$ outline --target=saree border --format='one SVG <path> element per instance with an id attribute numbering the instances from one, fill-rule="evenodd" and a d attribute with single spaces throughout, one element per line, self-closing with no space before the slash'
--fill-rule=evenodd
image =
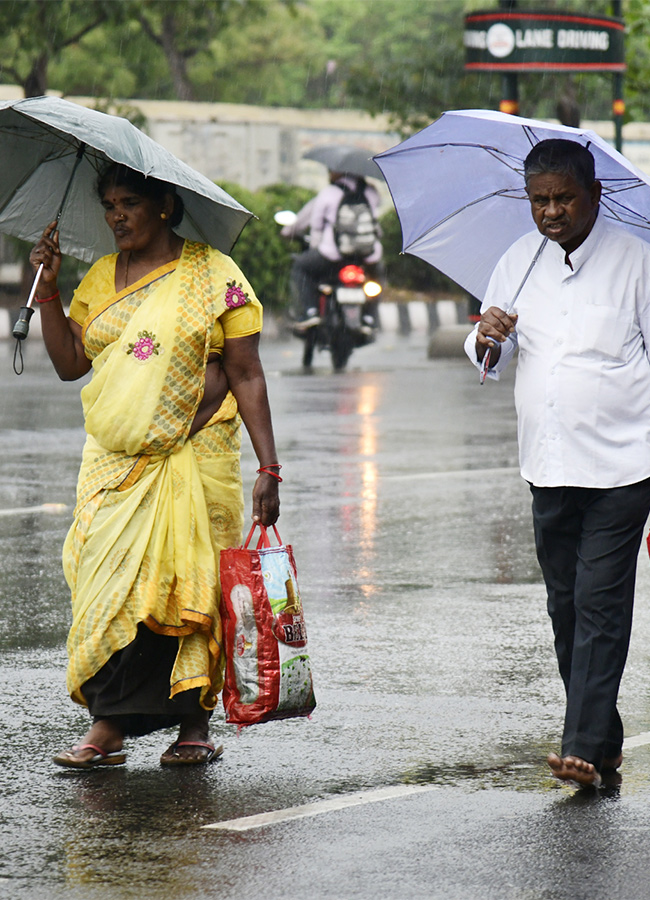
<path id="1" fill-rule="evenodd" d="M 86 332 L 92 323 L 109 309 L 113 305 L 123 299 L 147 286 L 152 284 L 174 271 L 180 263 L 185 250 L 185 244 L 181 256 L 177 259 L 165 264 L 144 276 L 142 278 L 118 292 L 114 294 L 108 299 L 97 309 L 87 316 L 82 327 L 82 341 L 85 345 Z"/>

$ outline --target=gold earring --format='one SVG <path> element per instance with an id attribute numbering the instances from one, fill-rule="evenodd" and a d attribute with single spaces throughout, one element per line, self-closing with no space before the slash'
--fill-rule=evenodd
<path id="1" fill-rule="evenodd" d="M 166 213 L 162 212 L 160 215 L 161 219 L 166 220 L 168 217 Z"/>

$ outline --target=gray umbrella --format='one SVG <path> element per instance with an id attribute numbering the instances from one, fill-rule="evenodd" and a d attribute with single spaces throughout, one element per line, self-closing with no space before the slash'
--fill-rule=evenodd
<path id="1" fill-rule="evenodd" d="M 314 160 L 323 164 L 331 171 L 362 177 L 371 177 L 383 180 L 383 173 L 379 167 L 372 158 L 372 153 L 365 149 L 350 145 L 336 144 L 329 144 L 316 146 L 304 154 L 302 158 Z"/>
<path id="2" fill-rule="evenodd" d="M 251 214 L 223 190 L 147 136 L 125 119 L 109 115 L 54 97 L 39 97 L 0 103 L 0 231 L 32 242 L 39 240 L 45 226 L 60 212 L 60 245 L 63 253 L 90 262 L 115 250 L 113 235 L 106 223 L 95 189 L 98 172 L 110 161 L 121 163 L 142 173 L 175 185 L 185 207 L 184 219 L 175 231 L 184 238 L 202 241 L 228 254 Z"/>

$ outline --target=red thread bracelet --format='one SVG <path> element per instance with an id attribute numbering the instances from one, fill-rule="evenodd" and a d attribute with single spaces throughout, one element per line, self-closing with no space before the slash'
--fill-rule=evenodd
<path id="1" fill-rule="evenodd" d="M 270 470 L 275 469 L 280 469 L 283 467 L 279 464 L 271 464 L 267 466 L 263 466 L 256 470 L 258 474 L 264 473 L 270 475 L 276 479 L 280 484 L 283 480 L 282 477 L 276 472 Z"/>
<path id="2" fill-rule="evenodd" d="M 49 297 L 45 298 L 42 299 L 37 297 L 35 298 L 36 300 L 39 304 L 46 303 L 55 299 L 60 296 L 60 293 L 58 289 L 54 294 Z"/>

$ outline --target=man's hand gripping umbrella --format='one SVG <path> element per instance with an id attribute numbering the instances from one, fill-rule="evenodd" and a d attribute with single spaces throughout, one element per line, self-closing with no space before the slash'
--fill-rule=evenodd
<path id="1" fill-rule="evenodd" d="M 518 316 L 512 312 L 516 302 L 549 238 L 544 237 L 533 258 L 510 304 L 503 310 L 498 307 L 491 307 L 482 314 L 476 337 L 477 357 L 481 361 L 480 376 L 480 385 L 484 384 L 491 364 L 495 365 L 499 358 L 501 351 L 500 345 L 514 332 Z"/>

